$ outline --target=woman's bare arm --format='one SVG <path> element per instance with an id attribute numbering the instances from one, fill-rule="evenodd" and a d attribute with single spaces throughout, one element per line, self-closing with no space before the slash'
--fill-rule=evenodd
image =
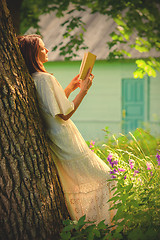
<path id="1" fill-rule="evenodd" d="M 64 90 L 66 97 L 68 98 L 71 93 L 80 86 L 79 74 L 75 76 L 69 84 Z"/>
<path id="2" fill-rule="evenodd" d="M 80 104 L 87 93 L 87 90 L 86 92 L 81 90 L 77 95 L 73 101 L 74 105 L 74 110 L 67 115 L 60 114 L 57 116 L 59 116 L 64 120 L 68 120 L 73 114 L 77 109 Z"/>
<path id="3" fill-rule="evenodd" d="M 87 93 L 92 84 L 92 81 L 94 77 L 94 75 L 90 73 L 90 69 L 89 72 L 88 72 L 86 77 L 85 80 L 81 81 L 81 85 L 80 86 L 81 90 L 80 91 L 77 95 L 73 101 L 74 105 L 74 110 L 67 115 L 60 114 L 57 116 L 59 116 L 64 120 L 68 120 L 73 114 L 77 109 L 85 96 Z"/>

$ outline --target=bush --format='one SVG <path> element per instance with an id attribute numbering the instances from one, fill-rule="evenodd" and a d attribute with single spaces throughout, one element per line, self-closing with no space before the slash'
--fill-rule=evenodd
<path id="1" fill-rule="evenodd" d="M 113 224 L 116 226 L 114 230 L 102 222 L 97 226 L 93 223 L 89 224 L 85 222 L 85 215 L 77 222 L 68 220 L 64 222 L 65 226 L 61 234 L 61 239 L 114 239 L 141 240 L 156 239 L 160 239 L 160 156 L 159 139 L 155 138 L 148 133 L 141 129 L 137 129 L 134 133 L 130 133 L 129 137 L 122 135 L 116 139 L 113 135 L 113 139 L 109 139 L 101 146 L 96 146 L 94 141 L 88 143 L 90 148 L 110 166 L 111 170 L 110 173 L 112 177 L 112 181 L 116 181 L 116 186 L 112 189 L 114 193 L 112 199 L 109 200 L 113 202 L 113 207 L 110 209 L 115 209 L 116 213 L 113 220 Z M 63 237 L 66 235 L 68 238 Z"/>

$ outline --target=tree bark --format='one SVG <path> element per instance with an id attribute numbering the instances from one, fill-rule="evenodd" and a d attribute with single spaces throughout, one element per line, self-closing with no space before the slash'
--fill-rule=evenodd
<path id="1" fill-rule="evenodd" d="M 0 0 L 0 91 L 0 154 L 1 164 L 0 169 L 1 173 L 0 184 L 0 191 L 1 193 L 0 200 L 1 234 L 0 238 L 6 240 L 18 239 L 23 240 L 41 239 L 49 240 L 59 239 L 59 234 L 62 227 L 62 220 L 69 217 L 65 204 L 63 194 L 55 166 L 50 153 L 41 117 L 39 113 L 35 87 L 32 79 L 28 72 L 18 46 L 17 41 L 11 20 L 9 12 L 7 8 L 5 0 Z"/>
<path id="2" fill-rule="evenodd" d="M 23 0 L 6 0 L 7 6 L 9 10 L 11 17 L 14 28 L 17 34 L 21 33 L 20 32 L 20 11 L 22 3 Z"/>

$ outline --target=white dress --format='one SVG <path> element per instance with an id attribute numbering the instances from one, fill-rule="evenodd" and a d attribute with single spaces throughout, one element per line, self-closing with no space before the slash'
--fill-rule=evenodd
<path id="1" fill-rule="evenodd" d="M 110 224 L 111 217 L 109 209 L 110 205 L 107 201 L 109 200 L 110 192 L 110 187 L 107 180 L 110 179 L 109 168 L 87 145 L 85 141 L 74 124 L 70 119 L 65 121 L 56 114 L 62 114 L 66 115 L 74 109 L 74 103 L 68 100 L 61 86 L 55 78 L 50 74 L 41 72 L 37 72 L 32 75 L 33 77 L 38 94 L 39 102 L 42 113 L 47 125 L 47 132 L 50 139 L 50 145 L 53 155 L 53 159 L 57 167 L 64 193 L 67 207 L 71 217 L 73 220 L 77 220 L 81 217 L 86 214 L 86 220 L 99 222 L 105 219 L 105 223 Z"/>

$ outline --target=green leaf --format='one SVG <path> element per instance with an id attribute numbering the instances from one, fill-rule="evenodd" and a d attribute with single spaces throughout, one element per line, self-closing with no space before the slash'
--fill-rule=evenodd
<path id="1" fill-rule="evenodd" d="M 106 220 L 101 221 L 97 226 L 97 228 L 98 230 L 102 229 L 106 229 L 107 226 L 106 225 L 104 222 Z"/>
<path id="2" fill-rule="evenodd" d="M 144 235 L 141 229 L 137 228 L 135 229 L 134 229 L 130 232 L 128 234 L 128 238 L 134 240 L 138 240 L 145 239 L 144 236 Z"/>
<path id="3" fill-rule="evenodd" d="M 67 232 L 62 232 L 61 234 L 60 232 L 61 240 L 69 240 L 71 237 L 71 233 L 69 232 L 65 233 Z"/>
<path id="4" fill-rule="evenodd" d="M 80 226 L 85 224 L 85 221 L 86 215 L 83 216 L 79 219 L 78 224 Z"/>
<path id="5" fill-rule="evenodd" d="M 128 185 L 126 189 L 126 192 L 129 192 L 133 187 L 133 183 L 132 183 Z"/>
<path id="6" fill-rule="evenodd" d="M 94 238 L 94 233 L 93 232 L 89 232 L 88 237 L 87 235 L 87 240 L 93 240 Z"/>
<path id="7" fill-rule="evenodd" d="M 98 229 L 94 229 L 94 233 L 96 237 L 100 238 L 101 235 L 99 230 Z"/>
<path id="8" fill-rule="evenodd" d="M 86 232 L 93 232 L 94 228 L 95 230 L 96 225 L 94 224 L 87 226 L 85 229 Z"/>
<path id="9" fill-rule="evenodd" d="M 118 18 L 114 18 L 114 21 L 118 24 L 116 25 L 122 26 L 126 26 L 125 22 L 122 20 L 120 16 Z"/>
<path id="10" fill-rule="evenodd" d="M 72 220 L 68 219 L 67 219 L 63 221 L 63 224 L 66 226 L 72 223 Z"/>
<path id="11" fill-rule="evenodd" d="M 109 202 L 114 202 L 114 203 L 122 198 L 118 197 L 120 196 L 114 196 L 116 197 L 112 197 L 112 198 L 107 201 Z"/>
<path id="12" fill-rule="evenodd" d="M 63 229 L 63 231 L 65 231 L 66 232 L 71 230 L 75 228 L 75 226 L 73 225 L 67 225 L 69 226 L 65 226 Z"/>
<path id="13" fill-rule="evenodd" d="M 115 231 L 117 232 L 115 233 L 118 233 L 124 230 L 124 226 L 117 226 Z"/>
<path id="14" fill-rule="evenodd" d="M 116 231 L 113 235 L 113 239 L 119 240 L 117 239 L 123 239 L 122 233 L 121 235 L 118 231 L 118 234 Z"/>
<path id="15" fill-rule="evenodd" d="M 60 25 L 63 26 L 70 21 L 68 20 L 67 20 Z"/>
<path id="16" fill-rule="evenodd" d="M 54 51 L 59 47 L 57 45 L 53 47 L 52 51 Z"/>

